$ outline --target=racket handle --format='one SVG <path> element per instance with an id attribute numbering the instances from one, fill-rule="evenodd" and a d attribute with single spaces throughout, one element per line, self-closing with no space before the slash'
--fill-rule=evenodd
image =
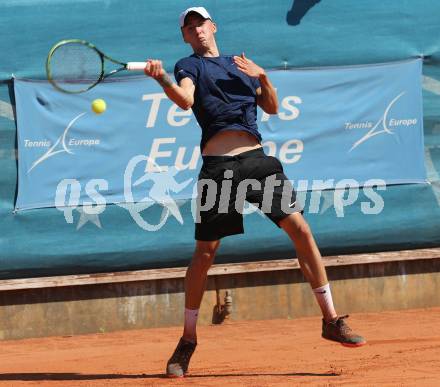
<path id="1" fill-rule="evenodd" d="M 146 68 L 147 64 L 146 62 L 128 62 L 126 66 L 126 69 L 130 71 L 142 71 Z"/>

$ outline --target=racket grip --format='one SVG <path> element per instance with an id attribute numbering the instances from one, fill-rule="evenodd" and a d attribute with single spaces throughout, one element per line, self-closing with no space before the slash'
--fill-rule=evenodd
<path id="1" fill-rule="evenodd" d="M 142 71 L 146 68 L 147 64 L 146 62 L 128 62 L 126 66 L 126 69 L 130 71 Z"/>

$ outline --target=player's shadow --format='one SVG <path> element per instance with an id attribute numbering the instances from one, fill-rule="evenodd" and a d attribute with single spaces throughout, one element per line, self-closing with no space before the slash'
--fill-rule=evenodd
<path id="1" fill-rule="evenodd" d="M 70 373 L 2 373 L 0 376 L 0 381 L 57 381 L 80 380 L 131 379 L 156 379 L 169 378 L 164 374 L 92 374 Z M 232 373 L 210 374 L 190 374 L 185 377 L 188 378 L 210 378 L 233 377 L 244 377 L 275 376 L 306 376 L 325 377 L 340 376 L 340 374 L 334 372 L 322 373 L 296 372 L 288 373 L 266 373 Z"/>
<path id="2" fill-rule="evenodd" d="M 2 373 L 0 376 L 0 381 L 56 381 L 79 380 L 94 380 L 117 379 L 133 379 L 156 378 L 163 378 L 167 377 L 163 374 L 93 374 L 71 373 Z"/>
<path id="3" fill-rule="evenodd" d="M 264 376 L 262 377 L 271 376 L 275 376 L 273 377 L 282 376 L 308 376 L 323 377 L 340 376 L 340 374 L 335 372 L 321 373 L 298 372 L 284 373 L 267 373 L 261 372 L 263 373 L 232 373 L 210 374 L 190 374 L 185 377 L 188 378 L 202 378 L 217 377 L 217 378 L 224 377 L 255 377 Z"/>
<path id="4" fill-rule="evenodd" d="M 287 24 L 292 25 L 299 25 L 302 19 L 309 10 L 315 5 L 322 0 L 294 0 L 291 9 L 287 13 L 286 18 Z"/>

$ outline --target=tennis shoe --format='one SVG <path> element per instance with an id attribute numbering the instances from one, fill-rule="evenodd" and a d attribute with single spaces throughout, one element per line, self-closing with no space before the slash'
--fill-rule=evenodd
<path id="1" fill-rule="evenodd" d="M 168 360 L 166 372 L 167 376 L 176 378 L 179 377 L 184 377 L 187 373 L 190 360 L 195 350 L 197 343 L 193 343 L 185 340 L 181 338 L 173 354 L 169 360 Z"/>
<path id="2" fill-rule="evenodd" d="M 337 318 L 336 320 L 330 322 L 326 322 L 323 318 L 322 329 L 322 337 L 328 340 L 338 342 L 344 346 L 351 347 L 357 347 L 362 346 L 366 344 L 366 340 L 361 336 L 353 332 L 351 328 L 347 324 L 344 320 L 350 316 L 346 315 Z"/>

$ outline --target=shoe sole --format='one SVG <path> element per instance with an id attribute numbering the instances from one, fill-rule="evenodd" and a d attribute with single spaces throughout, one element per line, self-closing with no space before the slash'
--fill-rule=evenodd
<path id="1" fill-rule="evenodd" d="M 170 374 L 166 374 L 167 377 L 170 378 L 176 379 L 181 378 L 183 378 L 189 375 L 189 373 L 184 373 L 184 374 L 180 376 L 178 375 Z"/>
<path id="2" fill-rule="evenodd" d="M 366 344 L 366 340 L 365 342 L 355 343 L 356 344 L 352 343 L 341 343 L 342 346 L 354 348 L 364 346 Z"/>
<path id="3" fill-rule="evenodd" d="M 354 348 L 360 347 L 365 345 L 368 342 L 364 341 L 359 343 L 346 343 L 330 339 L 327 338 L 323 336 L 320 336 L 324 339 L 335 343 L 338 343 L 345 347 Z"/>

